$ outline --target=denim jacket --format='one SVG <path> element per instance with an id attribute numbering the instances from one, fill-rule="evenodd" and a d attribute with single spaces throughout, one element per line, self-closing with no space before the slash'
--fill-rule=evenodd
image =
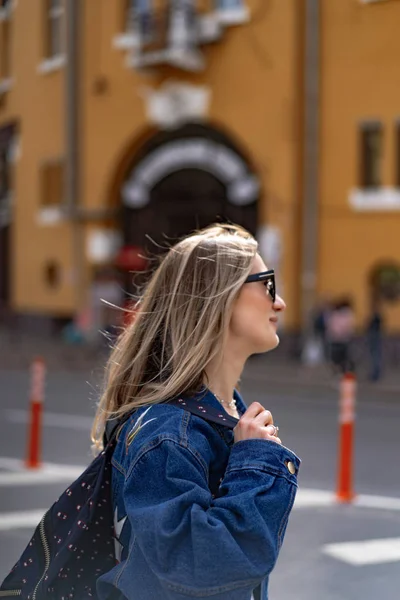
<path id="1" fill-rule="evenodd" d="M 300 460 L 288 449 L 270 440 L 252 439 L 234 443 L 233 430 L 206 421 L 177 406 L 165 403 L 138 409 L 122 428 L 113 457 L 112 485 L 117 557 L 120 561 L 113 569 L 98 580 L 97 589 L 100 600 L 180 600 L 194 598 L 210 598 L 214 600 L 251 600 L 253 590 L 261 584 L 261 599 L 268 600 L 268 577 L 277 561 L 297 489 L 297 476 Z M 205 408 L 209 405 L 221 409 L 213 393 L 206 391 L 201 403 Z M 239 414 L 247 409 L 239 394 L 235 392 Z"/>

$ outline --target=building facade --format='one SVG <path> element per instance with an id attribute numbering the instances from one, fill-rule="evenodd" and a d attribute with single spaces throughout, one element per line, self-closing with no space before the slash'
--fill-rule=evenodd
<path id="1" fill-rule="evenodd" d="M 316 1 L 266 0 L 133 0 L 2 0 L 0 11 L 0 270 L 0 301 L 16 312 L 66 317 L 85 313 L 97 283 L 104 283 L 104 270 L 117 272 L 124 287 L 130 288 L 130 270 L 145 267 L 141 255 L 154 254 L 183 233 L 221 218 L 239 222 L 256 234 L 266 263 L 277 270 L 279 283 L 288 305 L 284 326 L 289 330 L 299 329 L 310 306 L 321 295 L 353 297 L 360 326 L 367 312 L 370 283 L 373 273 L 395 273 L 400 258 L 398 188 L 400 91 L 396 89 L 398 37 L 394 27 L 400 15 L 399 0 L 364 2 L 360 0 Z M 400 315 L 397 303 L 388 303 L 389 326 L 395 330 Z"/>

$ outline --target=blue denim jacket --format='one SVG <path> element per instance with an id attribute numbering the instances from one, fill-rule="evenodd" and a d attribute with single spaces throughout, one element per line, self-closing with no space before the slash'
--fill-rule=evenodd
<path id="1" fill-rule="evenodd" d="M 271 441 L 258 439 L 245 440 L 234 444 L 233 431 L 222 426 L 210 423 L 176 406 L 161 404 L 139 409 L 123 427 L 113 457 L 112 491 L 115 514 L 116 549 L 119 564 L 98 580 L 97 589 L 100 599 L 157 600 L 180 600 L 192 598 L 210 598 L 214 600 L 251 600 L 253 590 L 262 583 L 262 600 L 268 600 L 268 577 L 276 562 L 297 490 L 297 472 L 301 461 L 289 450 Z M 221 408 L 214 395 L 207 391 L 201 405 Z M 239 413 L 244 413 L 246 407 L 239 395 L 235 392 Z"/>

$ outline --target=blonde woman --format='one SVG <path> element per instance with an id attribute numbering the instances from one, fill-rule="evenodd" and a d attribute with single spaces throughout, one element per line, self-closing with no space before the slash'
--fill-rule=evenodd
<path id="1" fill-rule="evenodd" d="M 250 354 L 268 352 L 278 345 L 277 321 L 286 304 L 275 292 L 274 272 L 268 270 L 257 251 L 257 242 L 248 232 L 237 226 L 214 225 L 185 238 L 169 250 L 145 289 L 136 319 L 121 336 L 109 361 L 106 388 L 99 405 L 93 430 L 93 440 L 100 448 L 108 419 L 124 419 L 113 456 L 112 490 L 115 524 L 117 566 L 98 579 L 97 590 L 100 600 L 180 600 L 192 598 L 212 598 L 216 600 L 250 600 L 257 592 L 263 600 L 268 598 L 268 578 L 276 562 L 296 493 L 299 458 L 281 444 L 271 413 L 257 401 L 247 408 L 235 387 Z"/>

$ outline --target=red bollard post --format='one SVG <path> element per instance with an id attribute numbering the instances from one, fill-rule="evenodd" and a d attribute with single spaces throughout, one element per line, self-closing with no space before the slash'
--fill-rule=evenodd
<path id="1" fill-rule="evenodd" d="M 32 364 L 31 373 L 30 408 L 29 433 L 29 438 L 26 462 L 27 469 L 35 469 L 40 468 L 41 464 L 40 460 L 42 413 L 44 397 L 44 388 L 46 369 L 44 361 L 40 358 L 35 358 Z"/>
<path id="2" fill-rule="evenodd" d="M 350 503 L 354 500 L 355 496 L 353 488 L 353 467 L 354 445 L 354 428 L 355 414 L 356 392 L 356 379 L 354 374 L 350 373 L 345 373 L 340 384 L 339 430 L 339 448 L 337 489 L 336 496 L 337 501 L 343 503 Z"/>

